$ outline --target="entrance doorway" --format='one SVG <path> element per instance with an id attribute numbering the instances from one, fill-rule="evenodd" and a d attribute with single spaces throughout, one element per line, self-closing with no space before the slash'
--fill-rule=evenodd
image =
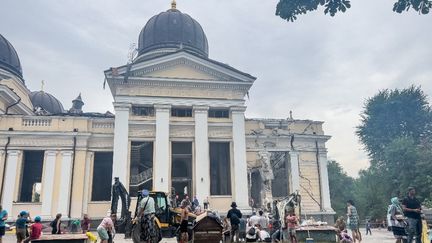
<path id="1" fill-rule="evenodd" d="M 255 208 L 261 207 L 262 202 L 261 201 L 261 195 L 262 187 L 263 183 L 260 171 L 259 170 L 255 170 L 251 172 L 251 197 L 253 200 L 252 207 Z"/>
<path id="2" fill-rule="evenodd" d="M 182 200 L 187 196 L 192 199 L 192 142 L 172 142 L 172 171 L 171 175 L 172 189 L 172 193 L 178 196 L 178 201 Z"/>

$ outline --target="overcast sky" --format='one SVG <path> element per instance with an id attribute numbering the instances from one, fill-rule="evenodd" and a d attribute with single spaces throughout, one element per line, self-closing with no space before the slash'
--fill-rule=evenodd
<path id="1" fill-rule="evenodd" d="M 354 133 L 365 99 L 386 88 L 405 88 L 412 84 L 420 85 L 428 95 L 432 96 L 432 15 L 421 16 L 414 12 L 398 14 L 392 12 L 393 0 L 353 0 L 351 9 L 345 14 L 339 14 L 335 17 L 325 16 L 322 10 L 302 16 L 294 23 L 285 21 L 274 15 L 277 0 L 177 0 L 178 9 L 192 16 L 202 25 L 209 42 L 210 58 L 226 63 L 242 71 L 252 74 L 258 78 L 251 90 L 246 117 L 287 118 L 291 109 L 295 119 L 310 119 L 324 121 L 325 132 L 333 137 L 328 143 L 329 157 L 341 163 L 349 175 L 356 176 L 359 170 L 368 166 L 368 159 Z M 2 0 L 1 7 L 0 33 L 13 44 L 20 58 L 27 87 L 31 90 L 39 90 L 41 81 L 45 79 L 45 91 L 55 95 L 68 110 L 72 101 L 81 91 L 86 111 L 113 111 L 110 89 L 103 90 L 103 70 L 126 63 L 129 46 L 137 41 L 140 30 L 151 16 L 170 8 L 170 0 L 64 0 L 60 1 L 48 0 Z"/>

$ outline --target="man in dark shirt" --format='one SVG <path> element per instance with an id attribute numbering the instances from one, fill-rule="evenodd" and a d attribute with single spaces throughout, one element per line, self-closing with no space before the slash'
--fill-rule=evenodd
<path id="1" fill-rule="evenodd" d="M 231 207 L 232 208 L 228 211 L 227 218 L 231 219 L 230 220 L 231 226 L 231 241 L 229 242 L 234 242 L 234 235 L 235 237 L 235 242 L 239 242 L 239 228 L 240 220 L 242 217 L 242 213 L 237 209 L 237 205 L 236 202 L 232 202 Z"/>
<path id="2" fill-rule="evenodd" d="M 414 237 L 416 238 L 416 243 L 421 243 L 421 235 L 422 231 L 421 218 L 421 206 L 420 202 L 415 196 L 415 190 L 413 187 L 409 187 L 411 188 L 408 188 L 408 196 L 403 200 L 402 205 L 403 210 L 408 222 L 408 231 L 407 229 L 408 237 L 408 242 L 411 243 Z"/>

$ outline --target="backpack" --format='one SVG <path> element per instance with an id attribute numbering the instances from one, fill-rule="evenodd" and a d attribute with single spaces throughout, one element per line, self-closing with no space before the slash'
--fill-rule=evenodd
<path id="1" fill-rule="evenodd" d="M 235 213 L 232 213 L 230 217 L 231 223 L 233 225 L 238 225 L 240 224 L 240 220 L 237 214 L 238 213 L 233 212 Z"/>
<path id="2" fill-rule="evenodd" d="M 251 227 L 248 231 L 248 235 L 254 236 L 256 233 L 255 227 Z"/>
<path id="3" fill-rule="evenodd" d="M 52 220 L 54 221 L 51 221 L 50 226 L 54 228 L 55 226 L 56 228 L 56 222 L 57 224 L 56 220 Z"/>

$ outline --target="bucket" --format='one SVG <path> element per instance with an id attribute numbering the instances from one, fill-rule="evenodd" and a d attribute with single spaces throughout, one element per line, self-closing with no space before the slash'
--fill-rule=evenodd
<path id="1" fill-rule="evenodd" d="M 304 242 L 309 243 L 313 243 L 314 242 L 313 238 L 306 238 L 306 241 Z"/>

